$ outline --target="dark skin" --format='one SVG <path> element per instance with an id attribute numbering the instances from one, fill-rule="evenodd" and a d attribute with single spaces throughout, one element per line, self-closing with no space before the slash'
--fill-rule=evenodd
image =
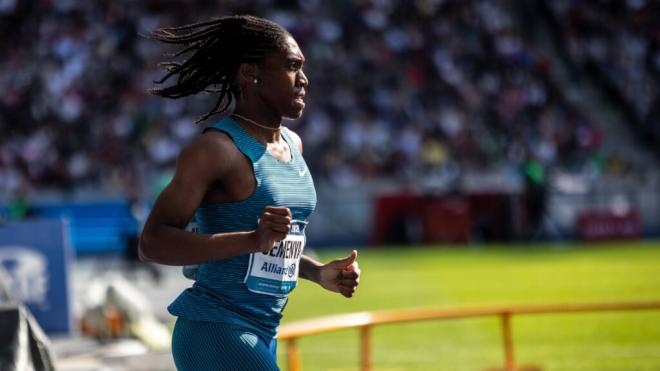
<path id="1" fill-rule="evenodd" d="M 285 207 L 267 206 L 263 212 L 256 230 L 243 232 L 208 234 L 191 233 L 183 230 L 201 203 L 235 202 L 248 198 L 256 188 L 256 181 L 250 160 L 244 156 L 226 134 L 211 129 L 193 141 L 183 149 L 178 158 L 173 179 L 158 197 L 144 227 L 140 241 L 139 251 L 142 259 L 168 265 L 187 265 L 228 258 L 246 254 L 271 250 L 276 242 L 285 238 L 289 231 L 292 217 L 290 210 Z M 239 118 L 235 118 L 244 129 L 258 141 L 263 144 L 270 153 L 281 161 L 290 161 L 291 150 L 278 129 L 283 117 L 299 118 L 304 108 L 304 94 L 309 82 L 302 69 L 305 59 L 294 39 L 288 36 L 285 50 L 272 53 L 260 64 L 241 64 L 237 79 L 242 92 L 236 103 L 235 113 L 273 129 L 261 128 Z M 357 250 L 347 257 L 322 264 L 304 255 L 300 262 L 300 277 L 317 283 L 329 290 L 351 298 L 359 284 L 360 272 L 357 261 Z M 298 135 L 292 134 L 297 149 L 302 153 L 302 143 Z"/>

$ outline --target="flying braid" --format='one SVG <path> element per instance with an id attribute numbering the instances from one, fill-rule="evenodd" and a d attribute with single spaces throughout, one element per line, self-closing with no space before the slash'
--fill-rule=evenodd
<path id="1" fill-rule="evenodd" d="M 219 97 L 213 109 L 199 118 L 195 123 L 201 123 L 213 115 L 226 111 L 232 102 L 240 93 L 236 80 L 239 67 L 242 63 L 261 63 L 268 54 L 285 49 L 286 36 L 291 36 L 284 28 L 269 20 L 248 15 L 240 15 L 217 18 L 213 20 L 182 26 L 156 29 L 149 36 L 164 43 L 182 45 L 179 50 L 166 56 L 173 58 L 192 53 L 189 57 L 182 62 L 167 61 L 159 63 L 169 72 L 154 83 L 161 84 L 177 74 L 176 84 L 165 87 L 149 88 L 149 92 L 155 95 L 175 99 L 202 92 L 219 93 Z"/>

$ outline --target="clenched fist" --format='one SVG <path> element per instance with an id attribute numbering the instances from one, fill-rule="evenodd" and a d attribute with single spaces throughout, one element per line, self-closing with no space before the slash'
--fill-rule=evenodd
<path id="1" fill-rule="evenodd" d="M 255 252 L 267 252 L 272 249 L 277 241 L 284 240 L 289 232 L 291 224 L 292 216 L 290 209 L 286 207 L 266 206 L 261 216 L 260 216 L 257 228 L 253 233 Z"/>

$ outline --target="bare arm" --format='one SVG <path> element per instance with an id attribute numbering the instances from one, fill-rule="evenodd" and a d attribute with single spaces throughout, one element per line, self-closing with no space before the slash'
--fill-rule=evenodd
<path id="1" fill-rule="evenodd" d="M 213 234 L 202 234 L 187 232 L 184 228 L 201 202 L 210 185 L 223 179 L 236 160 L 237 152 L 230 147 L 233 143 L 227 138 L 217 133 L 208 134 L 202 136 L 185 148 L 178 158 L 175 173 L 171 182 L 158 197 L 144 227 L 140 240 L 139 251 L 141 259 L 168 265 L 186 265 L 227 258 L 263 250 L 269 251 L 275 240 L 283 239 L 287 232 L 290 221 L 290 213 L 284 208 L 266 207 L 256 231 Z"/>
<path id="2" fill-rule="evenodd" d="M 309 257 L 304 255 L 301 257 L 299 274 L 300 278 L 306 279 L 316 283 L 320 283 L 320 268 L 324 265 Z"/>

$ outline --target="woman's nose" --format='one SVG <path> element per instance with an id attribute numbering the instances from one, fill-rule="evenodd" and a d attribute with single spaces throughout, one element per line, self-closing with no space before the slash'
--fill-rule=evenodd
<path id="1" fill-rule="evenodd" d="M 309 85 L 309 80 L 301 68 L 298 73 L 298 78 L 300 82 L 300 86 L 301 85 L 305 87 Z"/>

